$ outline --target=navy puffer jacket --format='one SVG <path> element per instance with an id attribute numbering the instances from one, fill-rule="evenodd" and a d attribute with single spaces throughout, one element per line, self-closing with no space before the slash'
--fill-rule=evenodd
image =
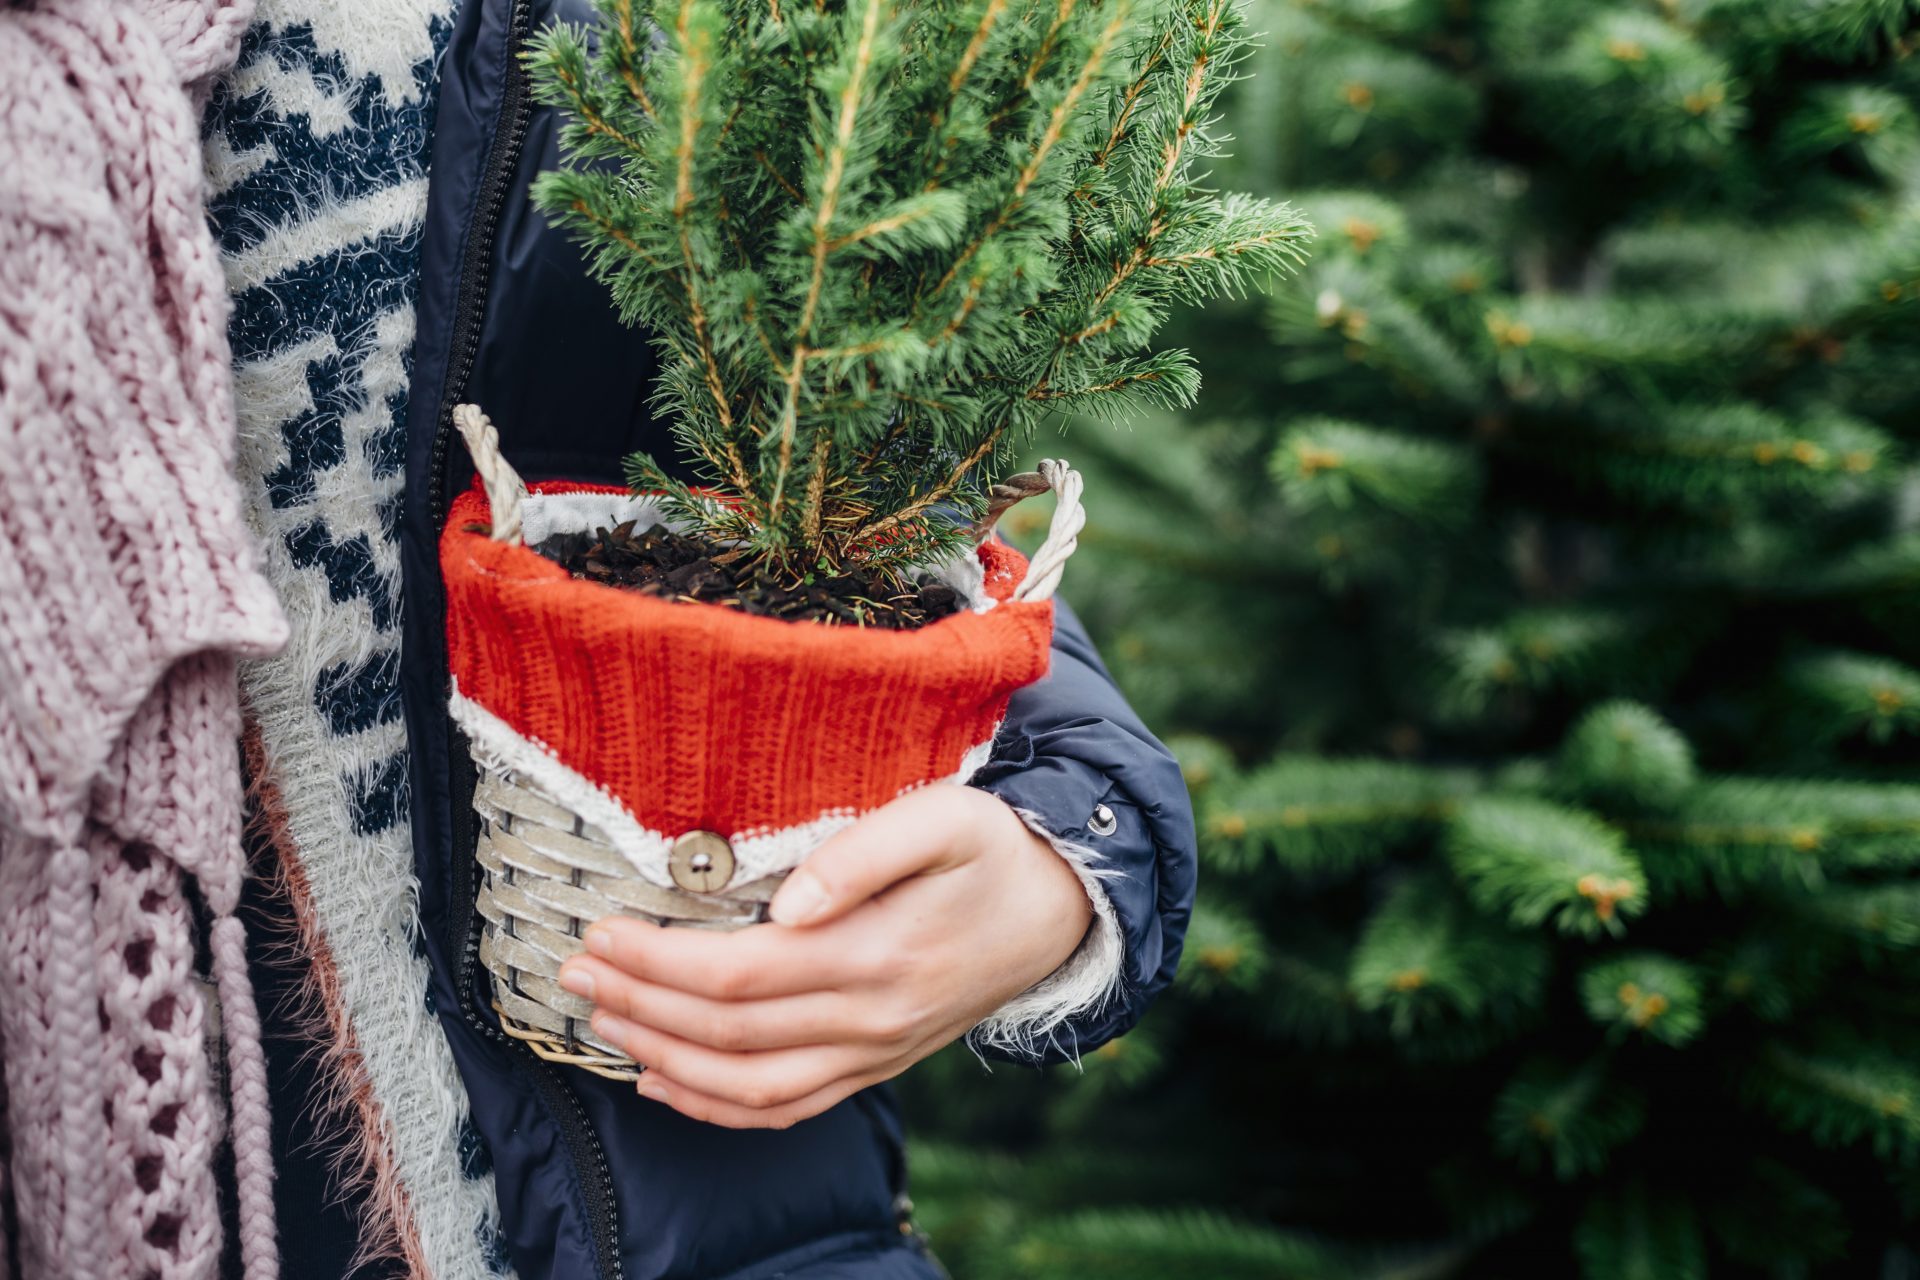
<path id="1" fill-rule="evenodd" d="M 618 482 L 621 456 L 638 448 L 670 455 L 664 427 L 647 412 L 656 366 L 645 342 L 615 319 L 602 286 L 587 280 L 578 251 L 535 212 L 526 194 L 533 175 L 556 164 L 557 120 L 531 100 L 518 54 L 545 23 L 589 19 L 584 0 L 466 0 L 442 66 L 411 388 L 403 545 L 406 598 L 404 683 L 423 940 L 433 969 L 433 999 L 471 1098 L 473 1119 L 495 1172 L 508 1259 L 523 1280 L 807 1277 L 811 1280 L 929 1277 L 940 1273 L 903 1217 L 905 1166 L 900 1118 L 890 1090 L 872 1089 L 789 1131 L 736 1132 L 701 1125 L 635 1096 L 630 1086 L 543 1063 L 498 1030 L 477 971 L 471 760 L 445 712 L 447 687 L 436 541 L 449 499 L 468 482 L 463 451 L 449 440 L 450 407 L 476 401 L 500 424 L 509 461 L 526 477 Z M 1062 610 L 1050 676 L 1016 696 L 992 761 L 976 780 L 1063 837 L 1093 848 L 1121 873 L 1105 882 L 1127 946 L 1123 997 L 1060 1035 L 1049 1054 L 1068 1057 L 1125 1032 L 1173 975 L 1194 887 L 1194 831 L 1178 766 L 1127 707 L 1076 621 Z M 1103 804 L 1118 822 L 1108 835 L 1090 832 L 1088 821 Z"/>

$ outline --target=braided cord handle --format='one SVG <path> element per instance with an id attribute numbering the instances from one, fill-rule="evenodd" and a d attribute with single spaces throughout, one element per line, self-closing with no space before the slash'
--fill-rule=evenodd
<path id="1" fill-rule="evenodd" d="M 1077 537 L 1087 522 L 1081 499 L 1083 484 L 1081 475 L 1063 460 L 1047 459 L 1039 463 L 1039 472 L 1058 496 L 1047 536 L 1030 560 L 1027 573 L 1012 595 L 1015 601 L 1036 602 L 1048 600 L 1055 594 L 1063 575 L 1065 564 L 1077 547 Z"/>
<path id="2" fill-rule="evenodd" d="M 496 541 L 517 544 L 521 542 L 522 526 L 521 506 L 528 492 L 524 481 L 505 459 L 500 450 L 498 432 L 486 414 L 473 404 L 460 404 L 453 409 L 452 420 L 466 444 L 487 495 L 492 521 L 491 538 Z"/>

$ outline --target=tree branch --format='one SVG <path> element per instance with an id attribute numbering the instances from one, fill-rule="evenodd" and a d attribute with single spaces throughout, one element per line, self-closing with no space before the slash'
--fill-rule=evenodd
<path id="1" fill-rule="evenodd" d="M 837 208 L 848 150 L 851 145 L 866 77 L 871 68 L 883 0 L 867 0 L 859 41 L 839 101 L 833 142 L 827 153 L 813 229 L 813 260 L 809 286 L 796 327 L 784 408 L 781 417 L 778 469 L 769 511 L 777 517 L 782 503 L 786 481 L 790 472 L 797 421 L 799 387 L 808 352 L 806 344 L 817 310 L 830 249 L 828 233 Z"/>
<path id="2" fill-rule="evenodd" d="M 694 205 L 692 177 L 701 106 L 701 93 L 712 55 L 703 38 L 696 38 L 689 23 L 695 0 L 682 0 L 675 31 L 682 50 L 683 95 L 680 103 L 681 121 L 676 157 L 675 199 L 671 210 L 678 227 L 690 321 L 706 385 L 713 401 L 723 430 L 732 431 L 734 417 L 714 353 L 700 292 L 701 276 L 693 250 L 688 216 Z"/>

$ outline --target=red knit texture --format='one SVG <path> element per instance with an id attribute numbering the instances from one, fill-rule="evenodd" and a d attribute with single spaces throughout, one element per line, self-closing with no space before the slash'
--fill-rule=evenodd
<path id="1" fill-rule="evenodd" d="M 994 541 L 979 548 L 993 609 L 958 614 L 909 632 L 759 618 L 714 604 L 674 602 L 574 579 L 563 568 L 525 547 L 491 541 L 487 500 L 477 488 L 456 499 L 441 541 L 451 670 L 460 691 L 612 795 L 641 825 L 671 837 L 698 828 L 735 836 L 808 822 L 832 811 L 868 812 L 910 787 L 953 775 L 967 751 L 991 737 L 1014 691 L 1046 673 L 1051 641 L 1053 605 L 1009 600 L 1027 567 L 1023 555 Z M 622 492 L 592 486 L 547 483 L 530 486 L 536 492 Z"/>

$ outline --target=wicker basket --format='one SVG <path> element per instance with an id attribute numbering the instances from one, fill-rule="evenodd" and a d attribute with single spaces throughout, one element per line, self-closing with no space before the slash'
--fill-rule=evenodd
<path id="1" fill-rule="evenodd" d="M 783 876 L 820 840 L 902 790 L 940 780 L 964 781 L 983 760 L 1009 695 L 1045 670 L 1053 591 L 1082 523 L 1078 476 L 1063 464 L 1043 463 L 1044 485 L 1060 492 L 1049 536 L 1030 563 L 1000 545 L 981 548 L 973 585 L 992 598 L 977 611 L 863 650 L 872 637 L 826 635 L 797 624 L 734 615 L 715 606 L 663 603 L 572 580 L 523 545 L 523 515 L 535 511 L 526 487 L 502 458 L 493 425 L 472 405 L 454 411 L 486 493 L 458 501 L 441 549 L 449 584 L 449 649 L 455 673 L 454 714 L 469 738 L 479 776 L 472 804 L 478 816 L 480 948 L 503 1029 L 545 1059 L 628 1081 L 645 1069 L 591 1032 L 592 1003 L 559 987 L 559 966 L 582 949 L 586 926 L 616 914 L 664 926 L 733 931 L 762 921 Z M 648 651 L 620 648 L 626 639 L 699 624 L 710 628 L 673 651 L 679 660 L 723 666 L 748 715 L 777 719 L 822 666 L 835 663 L 848 686 L 875 684 L 874 654 L 883 667 L 899 649 L 956 655 L 914 688 L 924 707 L 877 701 L 859 717 L 864 730 L 850 741 L 777 740 L 749 762 L 707 760 L 688 726 L 715 706 L 682 693 L 664 715 L 636 714 L 632 699 L 660 695 L 660 681 L 622 685 L 622 674 L 650 670 Z M 783 815 L 775 811 L 791 797 L 779 769 L 799 761 L 799 778 L 817 777 L 832 752 L 832 767 L 861 777 L 861 794 Z M 659 743 L 646 768 L 673 766 L 680 773 L 611 779 L 593 752 L 609 743 Z M 559 696 L 531 696 L 511 680 L 550 661 L 572 664 Z M 729 667 L 711 651 L 720 625 L 754 635 L 747 667 Z M 660 810 L 687 770 L 733 769 L 695 785 L 705 809 Z M 739 767 L 766 786 L 714 803 L 719 781 L 740 782 Z M 502 686 L 463 693 L 461 679 L 485 685 L 489 673 L 505 673 Z M 558 623 L 540 610 L 560 598 L 574 602 Z M 503 631 L 472 625 L 475 616 L 498 613 Z M 593 733 L 567 741 L 580 726 L 583 706 Z M 769 667 L 792 666 L 768 684 Z"/>
<path id="2" fill-rule="evenodd" d="M 482 765 L 473 805 L 481 821 L 476 853 L 483 875 L 476 906 L 484 920 L 479 959 L 494 979 L 494 1006 L 505 1030 L 546 1060 L 580 1066 L 609 1078 L 632 1080 L 640 1073 L 632 1060 L 594 1035 L 589 1024 L 592 1002 L 561 989 L 557 980 L 561 963 L 582 951 L 585 925 L 616 914 L 664 926 L 730 930 L 761 922 L 782 876 L 772 876 L 725 891 L 702 893 L 658 886 L 639 877 L 603 833 L 513 773 Z M 706 877 L 718 871 L 704 840 L 688 840 L 674 867 L 684 875 Z"/>

